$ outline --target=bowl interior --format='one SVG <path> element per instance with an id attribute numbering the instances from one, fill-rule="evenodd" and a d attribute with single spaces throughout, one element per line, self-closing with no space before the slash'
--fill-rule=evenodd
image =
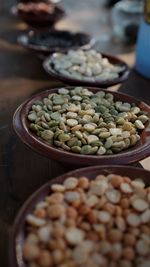
<path id="1" fill-rule="evenodd" d="M 57 92 L 59 88 L 52 89 L 46 90 L 39 94 L 32 97 L 25 102 L 19 107 L 14 115 L 13 121 L 13 125 L 16 132 L 22 141 L 34 150 L 49 158 L 52 158 L 61 162 L 67 162 L 67 163 L 85 166 L 91 165 L 106 164 L 127 164 L 131 163 L 136 162 L 146 157 L 150 154 L 150 133 L 149 129 L 150 125 L 150 121 L 146 124 L 146 128 L 140 134 L 141 138 L 136 145 L 128 149 L 113 155 L 99 155 L 101 156 L 93 155 L 83 155 L 65 151 L 47 143 L 38 137 L 32 132 L 30 131 L 29 126 L 30 123 L 27 119 L 27 115 L 32 106 L 37 100 L 41 100 L 49 94 Z M 147 112 L 150 118 L 150 107 L 146 104 L 134 98 L 124 94 L 116 92 L 106 91 L 113 94 L 115 100 L 117 100 L 130 103 L 134 103 L 138 106 L 143 110 Z M 87 88 L 93 92 L 96 92 L 104 89 L 92 88 Z M 72 87 L 65 87 L 69 89 L 72 89 Z"/>
<path id="2" fill-rule="evenodd" d="M 95 178 L 97 175 L 102 174 L 106 175 L 111 174 L 117 174 L 123 176 L 127 176 L 133 180 L 136 178 L 140 178 L 144 181 L 147 186 L 150 186 L 150 172 L 145 170 L 141 168 L 130 167 L 126 166 L 108 166 L 104 165 L 106 166 L 98 166 L 79 169 L 65 174 L 61 176 L 60 176 L 44 185 L 31 196 L 25 203 L 21 209 L 14 223 L 13 229 L 10 238 L 9 257 L 10 255 L 10 266 L 14 267 L 26 267 L 26 264 L 24 262 L 22 252 L 22 247 L 24 242 L 25 236 L 25 219 L 28 214 L 31 213 L 36 204 L 41 201 L 49 194 L 50 194 L 50 186 L 55 183 L 60 183 L 61 185 L 65 179 L 66 178 L 70 176 L 80 177 L 81 176 L 85 176 L 91 180 Z"/>
<path id="3" fill-rule="evenodd" d="M 110 86 L 117 85 L 115 84 L 121 83 L 127 79 L 129 75 L 130 71 L 128 66 L 125 62 L 118 58 L 114 56 L 102 53 L 101 53 L 103 57 L 107 58 L 111 64 L 116 65 L 121 67 L 124 69 L 119 73 L 119 77 L 114 79 L 111 79 L 103 81 L 92 81 L 80 80 L 64 75 L 61 73 L 57 72 L 54 68 L 53 60 L 56 56 L 57 58 L 57 53 L 55 53 L 53 54 L 44 60 L 46 61 L 43 62 L 43 66 L 47 73 L 48 73 L 57 79 L 69 85 L 77 85 L 79 84 L 83 86 L 87 86 L 96 87 L 98 86 L 102 88 L 106 88 Z"/>

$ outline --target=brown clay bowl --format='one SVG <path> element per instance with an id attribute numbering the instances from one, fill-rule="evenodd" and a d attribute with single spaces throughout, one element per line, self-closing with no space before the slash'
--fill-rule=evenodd
<path id="1" fill-rule="evenodd" d="M 41 12 L 35 13 L 30 13 L 32 12 L 27 13 L 22 11 L 19 11 L 17 8 L 17 6 L 14 6 L 12 9 L 13 16 L 14 15 L 20 17 L 22 20 L 30 26 L 34 27 L 35 28 L 43 28 L 43 27 L 47 28 L 53 27 L 56 22 L 57 22 L 65 16 L 65 12 L 61 7 L 57 6 L 56 5 L 54 13 L 50 14 L 46 13 L 39 13 Z"/>
<path id="2" fill-rule="evenodd" d="M 111 164 L 130 164 L 138 161 L 145 158 L 150 155 L 150 133 L 149 129 L 150 125 L 150 120 L 147 124 L 145 129 L 140 134 L 141 138 L 134 147 L 128 149 L 119 153 L 111 155 L 86 155 L 76 154 L 72 152 L 67 152 L 55 146 L 48 144 L 38 137 L 32 132 L 29 129 L 29 122 L 27 119 L 27 115 L 31 107 L 35 101 L 40 100 L 47 96 L 48 94 L 57 92 L 58 88 L 54 88 L 56 89 L 51 89 L 43 91 L 43 92 L 33 96 L 26 101 L 20 106 L 19 106 L 14 115 L 13 120 L 13 126 L 16 133 L 22 141 L 32 149 L 46 157 L 62 162 L 65 162 L 69 164 L 75 164 L 79 166 L 84 166 L 104 164 L 108 165 Z M 128 95 L 116 92 L 112 92 L 108 90 L 106 91 L 113 94 L 115 100 L 117 100 L 130 103 L 134 103 L 138 106 L 143 110 L 147 112 L 150 118 L 150 107 L 146 104 Z M 92 88 L 87 88 L 93 92 L 96 92 L 100 90 L 105 91 L 104 89 Z M 72 89 L 72 87 L 67 87 L 68 89 Z"/>
<path id="3" fill-rule="evenodd" d="M 128 77 L 130 72 L 129 68 L 125 62 L 118 58 L 114 56 L 102 53 L 101 53 L 103 57 L 106 57 L 109 61 L 111 63 L 118 66 L 123 67 L 123 70 L 119 73 L 119 77 L 114 79 L 102 81 L 98 81 L 92 82 L 94 81 L 78 80 L 62 74 L 58 72 L 54 69 L 53 58 L 57 56 L 57 53 L 55 53 L 53 54 L 44 60 L 43 65 L 45 71 L 53 77 L 59 80 L 68 85 L 73 85 L 75 86 L 80 84 L 82 86 L 98 87 L 105 88 L 121 83 L 125 81 Z"/>
<path id="4" fill-rule="evenodd" d="M 23 259 L 22 250 L 23 245 L 25 237 L 25 219 L 28 214 L 31 213 L 36 204 L 44 199 L 50 192 L 50 186 L 54 183 L 58 183 L 62 184 L 65 179 L 66 178 L 70 176 L 80 177 L 81 176 L 85 176 L 89 178 L 90 180 L 94 179 L 97 175 L 102 174 L 106 175 L 114 173 L 123 176 L 127 176 L 131 178 L 133 180 L 136 178 L 140 178 L 144 181 L 147 186 L 150 186 L 150 172 L 140 168 L 131 167 L 127 166 L 109 166 L 105 165 L 103 166 L 97 166 L 84 168 L 72 171 L 72 172 L 67 173 L 52 180 L 44 185 L 33 194 L 29 198 L 25 203 L 21 209 L 14 223 L 10 238 L 9 254 L 10 264 L 11 267 L 27 267 Z"/>

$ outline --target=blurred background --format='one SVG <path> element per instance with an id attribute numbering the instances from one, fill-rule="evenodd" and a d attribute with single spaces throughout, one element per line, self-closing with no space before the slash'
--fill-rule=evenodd
<path id="1" fill-rule="evenodd" d="M 138 25 L 140 20 L 140 16 L 142 12 L 143 0 L 75 0 L 77 1 L 69 0 L 52 0 L 59 3 L 57 4 L 64 9 L 66 13 L 66 16 L 56 23 L 55 28 L 61 30 L 82 31 L 90 34 L 92 38 L 96 38 L 96 49 L 99 49 L 103 52 L 109 52 L 111 48 L 111 53 L 116 54 L 121 53 L 126 53 L 134 49 L 133 45 L 135 44 L 137 35 Z M 0 0 L 0 9 L 1 23 L 0 28 L 2 31 L 11 27 L 5 23 L 6 19 L 6 15 L 12 22 L 12 29 L 24 30 L 29 29 L 25 23 L 19 18 L 12 15 L 12 9 L 17 3 L 22 2 L 28 2 L 29 0 L 16 1 L 14 0 L 6 0 L 4 1 Z M 124 45 L 126 42 L 128 46 Z M 114 45 L 112 50 L 112 44 Z M 31 1 L 35 2 L 36 0 Z"/>

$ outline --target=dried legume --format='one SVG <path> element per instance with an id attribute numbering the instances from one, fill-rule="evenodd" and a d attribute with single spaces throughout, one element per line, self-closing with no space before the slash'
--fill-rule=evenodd
<path id="1" fill-rule="evenodd" d="M 50 195 L 46 196 L 41 202 L 37 203 L 32 213 L 27 215 L 25 228 L 26 234 L 23 246 L 23 257 L 28 266 L 45 267 L 72 266 L 70 267 L 91 266 L 98 267 L 105 266 L 138 267 L 149 266 L 150 258 L 150 204 L 148 196 L 150 191 L 141 180 L 136 180 L 132 181 L 128 178 L 113 174 L 107 176 L 99 175 L 92 180 L 85 177 L 69 177 L 64 180 L 63 184 L 52 184 Z M 140 190 L 144 190 L 142 196 Z"/>
<path id="2" fill-rule="evenodd" d="M 67 54 L 59 53 L 55 54 L 55 56 L 50 59 L 50 64 L 53 64 L 53 68 L 58 72 L 64 75 L 78 80 L 97 81 L 102 81 L 115 79 L 119 77 L 119 73 L 124 70 L 124 67 L 118 65 L 114 65 L 110 63 L 108 59 L 104 57 L 98 52 L 94 50 L 90 50 L 86 51 L 80 49 L 80 50 L 73 51 L 75 50 L 69 50 Z M 121 108 L 122 111 L 128 111 L 129 107 L 128 104 Z M 76 100 L 80 101 L 80 97 L 75 97 Z M 111 96 L 109 94 L 107 99 L 111 100 Z M 134 113 L 138 112 L 138 110 L 135 110 Z"/>

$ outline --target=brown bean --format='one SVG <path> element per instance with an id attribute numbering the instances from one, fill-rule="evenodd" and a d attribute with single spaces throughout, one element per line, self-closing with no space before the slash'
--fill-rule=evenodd
<path id="1" fill-rule="evenodd" d="M 76 220 L 76 219 L 78 215 L 77 210 L 74 208 L 69 206 L 69 207 L 66 208 L 66 213 L 67 217 L 71 218 L 75 220 Z"/>
<path id="2" fill-rule="evenodd" d="M 122 240 L 123 236 L 122 231 L 121 231 L 117 229 L 111 229 L 108 233 L 108 238 L 112 243 L 119 242 Z"/>
<path id="3" fill-rule="evenodd" d="M 89 185 L 89 179 L 85 177 L 79 177 L 78 182 L 78 187 L 85 189 L 88 189 Z"/>
<path id="4" fill-rule="evenodd" d="M 38 263 L 40 267 L 48 267 L 52 266 L 53 263 L 52 258 L 48 250 L 44 250 L 40 251 L 40 253 L 38 257 L 37 262 Z"/>
<path id="5" fill-rule="evenodd" d="M 124 258 L 130 261 L 133 261 L 135 257 L 135 253 L 133 247 L 125 247 L 124 249 L 123 247 L 122 255 Z"/>
<path id="6" fill-rule="evenodd" d="M 123 178 L 121 176 L 117 175 L 113 175 L 110 180 L 111 183 L 113 187 L 118 188 L 119 188 L 121 183 L 123 182 Z"/>
<path id="7" fill-rule="evenodd" d="M 40 218 L 45 218 L 47 214 L 45 209 L 37 209 L 34 211 L 34 215 Z"/>
<path id="8" fill-rule="evenodd" d="M 89 206 L 82 204 L 84 205 L 79 206 L 78 210 L 79 214 L 84 215 L 88 214 L 91 210 Z"/>
<path id="9" fill-rule="evenodd" d="M 97 222 L 97 212 L 94 210 L 90 210 L 90 211 L 87 215 L 87 219 L 89 223 L 93 224 Z"/>
<path id="10" fill-rule="evenodd" d="M 126 233 L 123 238 L 124 242 L 126 246 L 134 246 L 136 242 L 136 239 L 135 234 L 134 236 L 131 232 L 130 234 Z"/>
<path id="11" fill-rule="evenodd" d="M 62 215 L 64 215 L 65 211 L 65 207 L 63 205 L 59 204 L 52 204 L 54 205 L 50 205 L 47 210 L 48 216 L 52 219 L 58 218 Z"/>
<path id="12" fill-rule="evenodd" d="M 24 244 L 23 249 L 23 255 L 25 259 L 25 260 L 30 261 L 34 260 L 39 256 L 40 250 L 38 246 L 36 244 L 30 243 L 29 244 L 28 242 Z"/>

